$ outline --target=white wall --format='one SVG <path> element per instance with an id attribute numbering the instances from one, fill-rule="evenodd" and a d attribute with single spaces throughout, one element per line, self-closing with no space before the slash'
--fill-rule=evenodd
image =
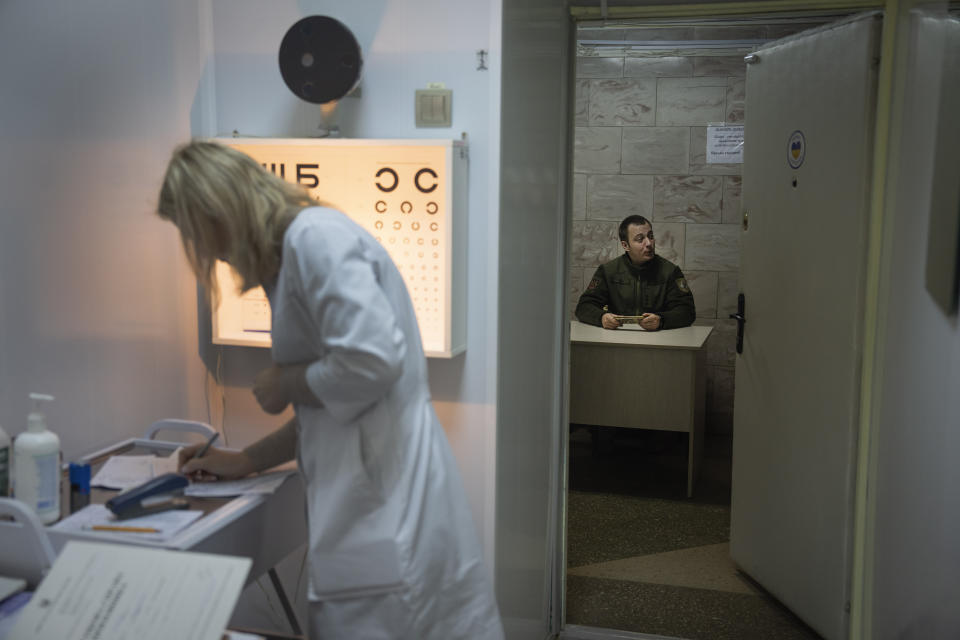
<path id="1" fill-rule="evenodd" d="M 297 20 L 310 15 L 326 15 L 340 20 L 356 35 L 364 56 L 360 98 L 344 98 L 336 110 L 342 137 L 383 138 L 460 138 L 466 132 L 469 143 L 468 268 L 468 332 L 466 353 L 451 360 L 429 359 L 430 386 L 434 403 L 460 465 L 473 513 L 489 559 L 493 552 L 494 378 L 495 282 L 497 250 L 495 200 L 491 200 L 489 187 L 498 173 L 490 158 L 496 147 L 496 70 L 477 70 L 477 51 L 499 47 L 492 2 L 412 0 L 388 0 L 348 3 L 325 0 L 284 0 L 268 3 L 257 0 L 212 0 L 213 45 L 216 75 L 216 133 L 258 136 L 301 137 L 316 135 L 321 120 L 320 107 L 301 101 L 285 86 L 278 70 L 277 53 L 284 34 Z M 205 358 L 213 364 L 221 355 L 228 431 L 234 444 L 247 444 L 281 423 L 257 409 L 249 390 L 254 375 L 270 361 L 267 349 L 208 347 Z M 442 82 L 453 91 L 453 128 L 417 129 L 414 123 L 414 91 L 430 82 Z"/>
<path id="2" fill-rule="evenodd" d="M 470 145 L 468 353 L 455 359 L 429 361 L 431 391 L 463 473 L 471 506 L 492 567 L 493 545 L 497 184 L 498 94 L 499 5 L 495 2 L 404 0 L 359 3 L 184 0 L 177 2 L 32 2 L 17 0 L 0 4 L 0 76 L 5 87 L 0 105 L 0 364 L 0 423 L 13 435 L 24 429 L 28 391 L 52 392 L 58 401 L 48 412 L 49 423 L 62 437 L 66 460 L 142 431 L 152 420 L 170 416 L 212 421 L 231 446 L 243 446 L 279 424 L 258 409 L 249 390 L 253 375 L 269 362 L 268 350 L 213 347 L 209 342 L 208 318 L 198 308 L 195 279 L 190 275 L 174 228 L 151 215 L 163 169 L 172 147 L 192 136 L 237 130 L 248 135 L 305 136 L 314 134 L 320 112 L 294 96 L 280 80 L 276 54 L 283 35 L 295 21 L 310 14 L 332 14 L 354 30 L 365 52 L 362 98 L 346 100 L 339 111 L 343 136 L 460 138 L 466 132 Z M 414 90 L 441 81 L 453 90 L 453 129 L 415 129 L 413 121 Z M 296 578 L 300 559 L 292 556 L 280 573 Z M 477 50 L 487 50 L 488 70 L 477 70 Z"/>
<path id="3" fill-rule="evenodd" d="M 878 456 L 875 489 L 877 499 L 874 539 L 873 614 L 873 638 L 946 638 L 960 635 L 960 571 L 960 465 L 956 464 L 960 443 L 960 326 L 956 312 L 947 316 L 924 289 L 928 234 L 944 231 L 929 228 L 930 191 L 935 143 L 946 127 L 938 118 L 945 29 L 933 19 L 917 19 L 913 28 L 899 163 L 895 163 L 892 183 L 896 190 L 893 236 L 889 248 L 891 277 L 886 339 L 883 343 L 881 409 L 877 436 Z M 951 36 L 954 48 L 960 46 L 960 30 L 954 22 Z"/>
<path id="4" fill-rule="evenodd" d="M 49 392 L 58 400 L 48 411 L 48 425 L 61 436 L 65 460 L 141 432 L 154 420 L 169 416 L 203 417 L 203 370 L 196 356 L 196 285 L 184 262 L 175 230 L 152 215 L 157 188 L 173 142 L 185 137 L 204 106 L 197 101 L 204 70 L 195 2 L 91 2 L 14 0 L 0 4 L 0 77 L 4 86 L 0 109 L 0 322 L 0 422 L 11 435 L 24 430 L 30 391 Z"/>

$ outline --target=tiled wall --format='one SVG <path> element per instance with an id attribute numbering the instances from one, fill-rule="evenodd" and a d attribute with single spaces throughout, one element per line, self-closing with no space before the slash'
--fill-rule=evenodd
<path id="1" fill-rule="evenodd" d="M 695 295 L 698 324 L 712 324 L 715 330 L 708 342 L 707 405 L 709 432 L 729 432 L 732 424 L 736 323 L 727 317 L 735 311 L 739 262 L 741 164 L 706 164 L 706 124 L 744 122 L 745 66 L 742 53 L 729 56 L 609 57 L 577 57 L 576 83 L 572 242 L 570 289 L 573 306 L 598 265 L 623 253 L 617 237 L 618 222 L 631 213 L 652 219 L 659 254 L 681 266 Z M 621 33 L 625 40 L 678 40 L 769 37 L 766 26 L 716 34 L 692 28 L 683 31 L 627 29 Z M 581 28 L 580 39 L 600 39 Z M 611 39 L 611 31 L 603 30 L 603 39 Z"/>

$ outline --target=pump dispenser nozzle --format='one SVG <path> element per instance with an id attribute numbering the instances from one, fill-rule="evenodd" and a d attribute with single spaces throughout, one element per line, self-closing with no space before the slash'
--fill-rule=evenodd
<path id="1" fill-rule="evenodd" d="M 29 396 L 33 403 L 33 409 L 28 418 L 28 431 L 34 433 L 43 432 L 46 428 L 45 417 L 41 409 L 41 402 L 52 402 L 55 398 L 51 395 L 35 393 L 30 393 Z"/>

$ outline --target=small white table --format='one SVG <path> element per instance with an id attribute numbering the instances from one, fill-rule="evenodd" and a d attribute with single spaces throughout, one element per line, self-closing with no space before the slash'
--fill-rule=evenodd
<path id="1" fill-rule="evenodd" d="M 188 551 L 249 557 L 253 562 L 247 577 L 247 585 L 267 572 L 295 634 L 301 634 L 299 622 L 274 568 L 278 563 L 307 542 L 304 488 L 299 474 L 293 474 L 271 495 L 243 495 L 232 498 L 189 498 L 192 507 L 204 510 L 205 515 L 165 542 L 130 540 L 121 534 L 97 531 L 65 532 L 47 528 L 47 534 L 54 551 L 58 554 L 69 540 L 84 540 L 148 546 Z M 143 438 L 130 438 L 79 459 L 92 465 L 95 471 L 111 455 L 141 455 L 146 454 L 169 455 L 182 443 Z M 91 492 L 91 502 L 104 502 L 118 492 L 93 488 Z M 64 515 L 69 512 L 69 478 L 62 481 L 61 504 Z"/>
<path id="2" fill-rule="evenodd" d="M 696 326 L 652 332 L 625 328 L 610 330 L 571 321 L 570 386 L 570 422 L 590 425 L 687 432 L 688 436 L 688 471 L 687 496 L 692 496 L 703 453 L 703 435 L 705 408 L 706 341 L 712 331 L 713 326 Z"/>

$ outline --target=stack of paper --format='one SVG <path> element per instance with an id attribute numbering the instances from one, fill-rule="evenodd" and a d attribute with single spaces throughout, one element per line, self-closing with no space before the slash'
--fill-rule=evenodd
<path id="1" fill-rule="evenodd" d="M 91 504 L 50 527 L 54 530 L 66 532 L 93 531 L 126 540 L 165 541 L 170 539 L 193 522 L 202 516 L 203 512 L 199 510 L 170 510 L 136 518 L 118 520 L 103 504 Z"/>
<path id="2" fill-rule="evenodd" d="M 273 494 L 288 476 L 294 473 L 294 470 L 282 470 L 231 481 L 203 482 L 192 483 L 185 490 L 184 495 L 198 497 L 228 497 L 253 494 Z"/>
<path id="3" fill-rule="evenodd" d="M 109 458 L 92 479 L 91 486 L 95 486 L 123 490 L 138 486 L 156 477 L 165 473 L 178 471 L 178 460 L 180 447 L 168 457 L 160 457 L 153 455 L 116 455 Z"/>
<path id="4" fill-rule="evenodd" d="M 108 459 L 91 481 L 92 486 L 126 490 L 140 485 L 163 473 L 178 472 L 179 448 L 170 457 L 158 457 L 153 455 L 133 456 L 114 456 Z M 229 497 L 251 494 L 273 494 L 295 470 L 286 469 L 266 473 L 231 481 L 204 482 L 192 483 L 183 493 L 188 496 L 203 497 Z"/>
<path id="5" fill-rule="evenodd" d="M 0 601 L 4 600 L 8 597 L 23 590 L 26 586 L 26 581 L 21 578 L 15 578 L 0 576 Z"/>

